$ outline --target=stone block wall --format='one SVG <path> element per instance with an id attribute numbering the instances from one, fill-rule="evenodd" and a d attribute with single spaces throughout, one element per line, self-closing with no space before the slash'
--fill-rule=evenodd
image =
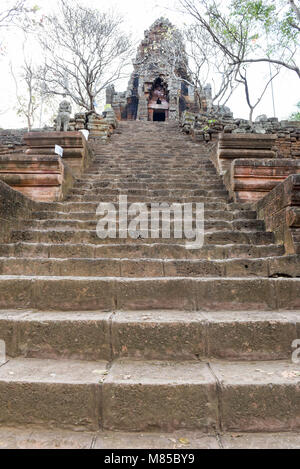
<path id="1" fill-rule="evenodd" d="M 27 129 L 5 129 L 7 130 L 0 129 L 0 146 L 8 147 L 13 148 L 19 147 L 23 145 L 23 136 L 27 133 Z"/>
<path id="2" fill-rule="evenodd" d="M 12 129 L 4 130 L 0 129 L 0 155 L 18 152 L 22 151 L 22 148 L 24 145 L 23 137 L 26 132 L 26 129 Z"/>
<path id="3" fill-rule="evenodd" d="M 208 113 L 196 114 L 185 112 L 180 122 L 181 130 L 190 135 L 192 139 L 208 145 L 207 149 L 218 172 L 223 178 L 232 200 L 240 202 L 252 202 L 264 197 L 286 178 L 290 175 L 299 173 L 300 151 L 300 122 L 294 121 L 284 121 L 280 122 L 275 118 L 268 118 L 264 115 L 259 117 L 252 126 L 247 120 L 239 119 L 234 119 L 230 113 L 217 114 L 213 115 Z"/>
<path id="4" fill-rule="evenodd" d="M 62 147 L 64 151 L 63 156 L 63 160 L 71 169 L 75 177 L 76 176 L 80 176 L 85 169 L 90 165 L 93 157 L 87 141 L 81 132 L 32 132 L 24 135 L 24 140 L 27 146 L 26 154 L 39 157 L 55 155 L 55 145 L 58 145 Z"/>
<path id="5" fill-rule="evenodd" d="M 69 190 L 73 185 L 74 181 L 74 177 L 71 171 L 58 155 L 42 155 L 37 156 L 22 154 L 14 154 L 10 155 L 0 156 L 0 180 L 8 185 L 16 191 L 20 192 L 29 199 L 41 202 L 47 202 L 63 200 Z"/>
<path id="6" fill-rule="evenodd" d="M 20 129 L 0 129 L 0 154 L 3 154 L 22 151 L 23 147 L 25 146 L 24 137 L 28 132 L 28 129 L 24 128 Z M 45 131 L 45 129 L 34 129 L 33 132 L 38 132 Z M 51 130 L 51 128 L 48 129 Z"/>
<path id="7" fill-rule="evenodd" d="M 182 129 L 185 133 L 190 134 L 192 139 L 201 142 L 209 142 L 218 140 L 220 133 L 236 135 L 250 134 L 257 135 L 276 135 L 276 139 L 273 150 L 276 158 L 290 158 L 295 159 L 300 158 L 300 122 L 294 121 L 283 121 L 279 122 L 277 118 L 269 118 L 262 116 L 251 126 L 248 120 L 242 119 L 234 119 L 230 113 L 218 114 L 210 114 L 206 113 L 198 114 L 194 114 L 190 112 L 185 112 L 182 116 L 180 123 Z"/>
<path id="8" fill-rule="evenodd" d="M 0 180 L 0 242 L 8 242 L 11 230 L 19 228 L 22 226 L 23 220 L 30 219 L 33 211 L 38 209 L 38 204 L 28 198 L 23 196 L 21 193 L 14 190 L 5 183 Z"/>
<path id="9" fill-rule="evenodd" d="M 261 160 L 262 159 L 276 158 L 276 154 L 274 147 L 277 137 L 276 135 L 268 134 L 261 135 L 259 134 L 233 134 L 219 133 L 218 138 L 218 169 L 220 174 L 224 174 L 227 170 L 230 170 L 232 163 L 237 159 L 245 158 L 248 159 L 252 158 Z"/>
<path id="10" fill-rule="evenodd" d="M 275 158 L 271 160 L 263 159 L 238 159 L 234 160 L 229 171 L 226 174 L 224 180 L 231 197 L 234 202 L 255 202 L 265 196 L 288 177 L 293 174 L 300 174 L 300 161 L 289 159 L 279 159 Z"/>
<path id="11" fill-rule="evenodd" d="M 0 179 L 6 183 L 12 188 L 20 192 L 33 200 L 38 201 L 46 202 L 63 200 L 73 185 L 76 177 L 80 176 L 85 169 L 90 165 L 93 158 L 93 153 L 90 146 L 81 132 L 32 132 L 24 135 L 24 141 L 27 145 L 26 150 L 21 153 L 13 153 L 4 155 L 0 155 Z M 64 149 L 63 158 L 55 154 L 55 144 L 60 146 Z"/>
<path id="12" fill-rule="evenodd" d="M 278 135 L 276 142 L 277 156 L 280 158 L 287 158 L 300 159 L 300 130 L 298 130 L 294 132 L 294 131 L 287 135 Z"/>
<path id="13" fill-rule="evenodd" d="M 290 176 L 277 186 L 262 199 L 257 202 L 256 207 L 259 219 L 264 220 L 268 231 L 274 231 L 277 242 L 285 244 L 286 254 L 300 254 L 300 174 Z"/>
<path id="14" fill-rule="evenodd" d="M 76 127 L 88 127 L 91 132 L 91 138 L 88 142 L 82 132 L 78 131 L 59 132 L 49 131 L 34 131 L 27 133 L 24 129 L 4 131 L 0 134 L 0 180 L 15 190 L 34 201 L 45 202 L 59 201 L 65 198 L 69 190 L 73 187 L 76 177 L 80 177 L 83 172 L 89 167 L 93 159 L 93 148 L 95 143 L 106 141 L 117 126 L 115 115 L 113 110 L 109 108 L 106 118 L 92 114 L 89 119 L 83 118 L 83 114 L 77 115 Z M 63 147 L 63 158 L 55 154 L 55 144 Z"/>

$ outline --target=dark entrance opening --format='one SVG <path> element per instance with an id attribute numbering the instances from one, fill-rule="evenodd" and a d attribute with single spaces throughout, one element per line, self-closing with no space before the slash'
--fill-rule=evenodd
<path id="1" fill-rule="evenodd" d="M 164 122 L 166 119 L 165 110 L 154 110 L 153 117 L 153 121 L 155 121 Z"/>

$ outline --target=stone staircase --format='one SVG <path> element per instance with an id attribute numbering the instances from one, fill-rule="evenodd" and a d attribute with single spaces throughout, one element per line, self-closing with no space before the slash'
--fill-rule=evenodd
<path id="1" fill-rule="evenodd" d="M 88 431 L 104 430 L 138 432 L 187 430 L 219 435 L 228 432 L 297 432 L 300 428 L 300 366 L 292 362 L 292 342 L 300 336 L 300 264 L 298 256 L 284 256 L 284 247 L 275 244 L 273 233 L 267 233 L 250 205 L 230 203 L 227 192 L 210 159 L 207 146 L 194 143 L 180 133 L 174 123 L 124 122 L 107 145 L 96 145 L 96 158 L 92 166 L 77 183 L 66 202 L 41 204 L 33 219 L 25 223 L 23 229 L 13 231 L 10 244 L 0 244 L 0 338 L 6 342 L 8 362 L 0 368 L 0 425 L 15 427 L 29 425 Z M 96 235 L 97 209 L 100 202 L 118 202 L 119 195 L 128 195 L 128 203 L 137 202 L 205 202 L 205 243 L 201 250 L 186 250 L 185 240 L 173 238 L 101 239 Z"/>

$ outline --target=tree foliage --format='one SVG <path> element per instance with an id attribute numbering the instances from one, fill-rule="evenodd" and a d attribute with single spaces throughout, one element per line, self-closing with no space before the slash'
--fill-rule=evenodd
<path id="1" fill-rule="evenodd" d="M 296 106 L 298 110 L 290 115 L 289 119 L 293 121 L 300 121 L 300 102 L 298 102 Z"/>
<path id="2" fill-rule="evenodd" d="M 0 8 L 0 27 L 7 27 L 13 24 L 16 24 L 16 21 L 19 21 L 21 15 L 27 11 L 26 4 L 28 0 L 18 0 L 13 2 L 5 0 L 2 0 Z"/>
<path id="3" fill-rule="evenodd" d="M 254 110 L 262 100 L 268 88 L 283 67 L 296 73 L 300 79 L 300 70 L 297 63 L 299 59 L 299 50 L 298 46 L 300 30 L 300 19 L 299 0 L 230 0 L 226 3 L 216 0 L 180 0 L 183 10 L 208 34 L 216 49 L 225 56 L 229 66 L 233 67 L 235 80 L 244 87 L 246 100 L 250 111 L 249 119 L 252 121 Z M 257 86 L 257 80 L 251 79 L 252 73 L 251 65 L 255 64 L 268 64 L 269 68 L 260 81 L 261 90 L 253 97 L 253 82 Z"/>
<path id="4" fill-rule="evenodd" d="M 5 36 L 8 30 L 14 27 L 23 29 L 24 31 L 29 32 L 33 30 L 38 23 L 36 18 L 36 14 L 39 10 L 38 4 L 32 7 L 28 5 L 28 0 L 1 0 L 0 7 L 0 54 L 4 55 L 6 51 L 5 46 Z"/>
<path id="5" fill-rule="evenodd" d="M 300 79 L 300 71 L 298 63 L 300 24 L 300 0 L 232 0 L 227 4 L 222 3 L 215 0 L 179 0 L 182 6 L 210 35 L 214 42 L 230 60 L 233 65 L 252 63 L 267 62 L 284 67 L 295 72 Z"/>

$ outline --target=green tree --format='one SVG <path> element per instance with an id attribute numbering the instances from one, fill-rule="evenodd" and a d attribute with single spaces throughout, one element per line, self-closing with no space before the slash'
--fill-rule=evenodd
<path id="1" fill-rule="evenodd" d="M 298 111 L 291 114 L 289 118 L 289 120 L 296 121 L 300 121 L 300 102 L 298 102 L 296 106 L 298 110 Z"/>
<path id="2" fill-rule="evenodd" d="M 224 2 L 220 3 L 215 0 L 181 0 L 181 4 L 187 13 L 193 17 L 197 24 L 209 34 L 217 50 L 223 54 L 228 62 L 234 69 L 234 79 L 244 87 L 246 101 L 249 108 L 249 119 L 252 123 L 254 110 L 261 102 L 268 88 L 284 64 L 282 60 L 270 60 L 268 55 L 262 60 L 257 53 L 264 47 L 269 55 L 270 48 L 266 49 L 268 32 L 271 34 L 271 20 L 274 9 L 268 0 L 258 0 L 254 1 L 244 0 L 232 0 L 224 5 Z M 258 84 L 255 76 L 255 88 L 261 88 L 254 93 L 252 87 L 254 80 L 250 67 L 253 62 L 269 62 L 270 70 L 266 70 L 266 76 L 261 78 Z M 296 51 L 289 53 L 294 57 Z M 289 64 L 288 68 L 293 67 Z"/>
<path id="3" fill-rule="evenodd" d="M 232 0 L 228 3 L 211 0 L 179 0 L 182 6 L 186 12 L 199 22 L 204 29 L 208 31 L 215 43 L 229 59 L 233 65 L 239 65 L 264 62 L 284 67 L 296 73 L 300 79 L 300 69 L 297 62 L 298 58 L 300 27 L 300 0 Z"/>

